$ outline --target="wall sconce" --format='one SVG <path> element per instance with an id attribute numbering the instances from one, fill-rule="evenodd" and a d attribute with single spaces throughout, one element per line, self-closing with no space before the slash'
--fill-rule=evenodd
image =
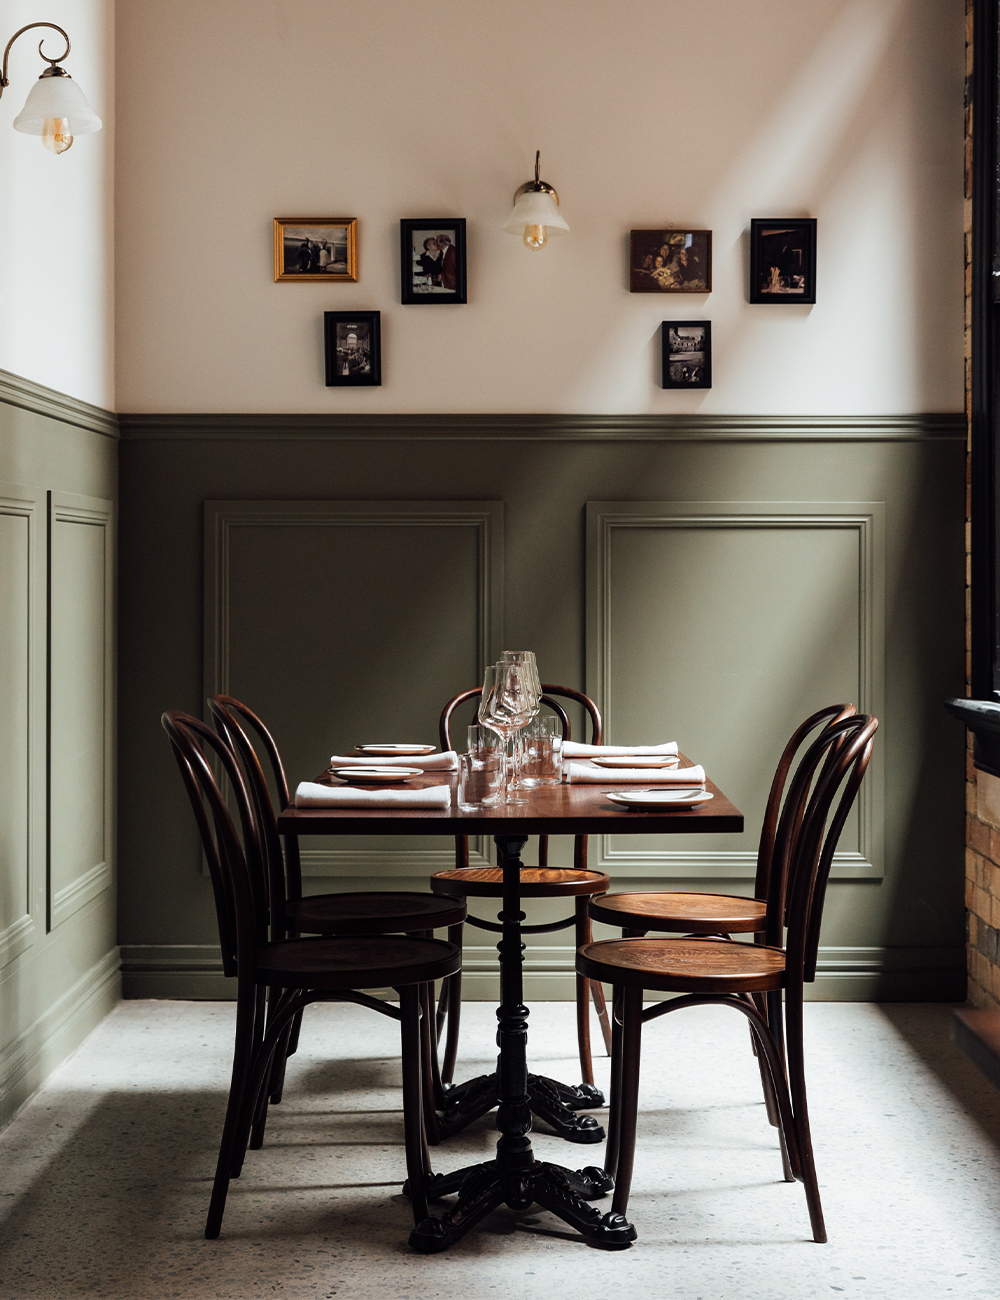
<path id="1" fill-rule="evenodd" d="M 535 179 L 520 186 L 514 197 L 514 206 L 510 216 L 502 228 L 504 232 L 515 235 L 523 235 L 523 243 L 530 249 L 541 249 L 546 245 L 549 233 L 560 234 L 569 231 L 569 227 L 558 211 L 558 195 L 552 186 L 539 179 L 540 151 L 536 151 Z"/>
<path id="2" fill-rule="evenodd" d="M 0 78 L 0 97 L 9 84 L 7 73 L 9 53 L 15 40 L 26 31 L 42 27 L 57 31 L 66 41 L 66 50 L 59 60 L 49 59 L 42 51 L 43 40 L 39 42 L 39 54 L 49 65 L 30 92 L 21 113 L 14 119 L 13 128 L 21 132 L 41 136 L 44 146 L 57 155 L 66 151 L 73 143 L 74 135 L 96 132 L 102 128 L 102 121 L 91 109 L 82 91 L 66 71 L 57 64 L 70 54 L 70 41 L 65 31 L 53 23 L 39 22 L 27 25 L 16 32 L 6 46 Z"/>

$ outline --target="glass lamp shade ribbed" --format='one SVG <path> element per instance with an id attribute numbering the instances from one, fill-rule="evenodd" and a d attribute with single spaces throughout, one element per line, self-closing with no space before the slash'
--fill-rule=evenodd
<path id="1" fill-rule="evenodd" d="M 42 136 L 46 120 L 68 118 L 73 136 L 96 132 L 102 128 L 102 121 L 91 108 L 80 88 L 68 75 L 42 77 L 31 89 L 21 113 L 14 119 L 13 127 L 20 132 Z"/>
<path id="2" fill-rule="evenodd" d="M 550 235 L 568 232 L 570 228 L 559 212 L 557 204 L 552 195 L 544 191 L 528 190 L 517 197 L 510 216 L 502 228 L 504 232 L 514 235 L 522 235 L 526 226 L 544 226 Z"/>

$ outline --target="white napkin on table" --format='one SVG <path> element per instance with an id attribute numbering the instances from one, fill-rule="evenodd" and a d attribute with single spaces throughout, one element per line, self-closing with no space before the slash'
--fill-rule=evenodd
<path id="1" fill-rule="evenodd" d="M 706 778 L 704 768 L 700 765 L 683 768 L 657 769 L 617 768 L 599 768 L 580 763 L 567 763 L 565 767 L 565 780 L 574 783 L 639 783 L 651 786 L 666 784 L 688 786 L 703 786 Z"/>
<path id="2" fill-rule="evenodd" d="M 320 807 L 341 808 L 449 808 L 451 803 L 451 787 L 446 785 L 415 789 L 362 790 L 345 784 L 333 787 L 311 782 L 300 782 L 296 790 L 294 804 L 298 808 Z"/>
<path id="3" fill-rule="evenodd" d="M 357 754 L 350 756 L 332 756 L 330 762 L 331 767 L 383 766 L 402 766 L 427 770 L 440 770 L 453 771 L 458 769 L 458 760 L 456 751 L 452 750 L 428 755 L 378 756 Z"/>
<path id="4" fill-rule="evenodd" d="M 563 754 L 565 758 L 607 757 L 622 756 L 666 756 L 679 754 L 677 742 L 670 742 L 654 746 L 631 746 L 592 745 L 569 741 L 563 743 Z"/>

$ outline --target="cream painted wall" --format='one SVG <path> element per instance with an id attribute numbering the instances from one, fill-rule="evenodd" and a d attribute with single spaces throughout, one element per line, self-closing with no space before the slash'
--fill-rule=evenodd
<path id="1" fill-rule="evenodd" d="M 6 0 L 0 6 L 0 40 L 4 45 L 19 27 L 47 19 L 67 29 L 73 46 L 65 65 L 105 124 L 101 132 L 77 138 L 70 150 L 58 157 L 44 149 L 38 138 L 12 131 L 11 124 L 45 65 L 36 52 L 44 31 L 24 33 L 11 50 L 8 72 L 11 83 L 0 104 L 0 368 L 106 408 L 114 407 L 113 278 L 113 188 L 114 0 Z M 46 52 L 57 53 L 62 49 L 61 37 L 51 31 L 46 38 Z"/>
<path id="2" fill-rule="evenodd" d="M 904 413 L 962 408 L 962 102 L 964 6 L 956 0 L 524 0 L 495 5 L 458 0 L 374 0 L 356 7 L 321 0 L 118 0 L 117 309 L 118 406 L 127 411 L 280 412 Z M 750 306 L 746 301 L 746 236 L 752 215 L 819 218 L 817 306 Z M 469 223 L 469 305 L 434 308 L 399 304 L 398 222 L 401 217 L 464 215 Z M 360 225 L 360 281 L 352 286 L 273 284 L 270 219 L 278 214 L 357 215 Z M 704 296 L 629 295 L 627 288 L 627 231 L 671 222 L 714 229 L 714 292 Z M 322 312 L 331 309 L 380 309 L 383 329 L 382 388 L 328 391 L 323 384 Z M 715 387 L 708 393 L 663 392 L 656 384 L 661 319 L 712 319 Z M 515 189 L 530 173 L 536 147 L 573 232 L 536 254 L 500 231 Z"/>

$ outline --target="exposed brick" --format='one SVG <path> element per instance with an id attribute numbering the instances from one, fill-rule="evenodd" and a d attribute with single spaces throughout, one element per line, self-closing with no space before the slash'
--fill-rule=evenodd
<path id="1" fill-rule="evenodd" d="M 989 827 L 970 816 L 967 820 L 967 841 L 981 856 L 989 856 L 990 850 L 990 832 Z"/>
<path id="2" fill-rule="evenodd" d="M 979 887 L 975 886 L 973 893 L 973 900 L 972 909 L 981 920 L 988 924 L 991 911 L 989 895 Z"/>
<path id="3" fill-rule="evenodd" d="M 967 909 L 972 910 L 974 899 L 974 892 L 976 887 L 974 879 L 967 878 L 965 884 L 965 904 Z"/>
<path id="4" fill-rule="evenodd" d="M 993 899 L 1000 899 L 1000 868 L 990 861 L 984 864 L 984 874 L 981 882 L 982 886 Z"/>
<path id="5" fill-rule="evenodd" d="M 965 913 L 966 929 L 966 943 L 974 947 L 977 945 L 978 926 L 979 922 L 975 914 L 966 909 Z"/>

